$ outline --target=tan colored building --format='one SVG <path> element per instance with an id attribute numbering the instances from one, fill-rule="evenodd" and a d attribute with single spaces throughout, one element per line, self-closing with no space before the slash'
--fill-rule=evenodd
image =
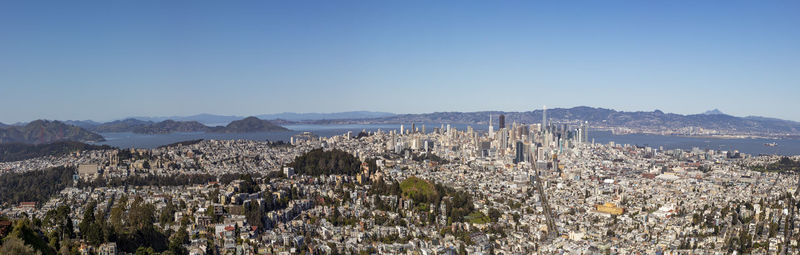
<path id="1" fill-rule="evenodd" d="M 99 172 L 100 167 L 96 164 L 80 164 L 78 167 L 78 174 L 81 179 L 86 180 L 92 180 L 96 178 Z"/>
<path id="2" fill-rule="evenodd" d="M 604 203 L 606 204 L 599 205 L 595 205 L 597 211 L 603 213 L 614 215 L 620 215 L 624 213 L 624 209 L 616 206 L 615 204 L 611 203 Z"/>

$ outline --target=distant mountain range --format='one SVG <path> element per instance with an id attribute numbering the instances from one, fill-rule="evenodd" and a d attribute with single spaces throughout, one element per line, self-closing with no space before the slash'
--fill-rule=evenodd
<path id="1" fill-rule="evenodd" d="M 800 123 L 792 121 L 755 116 L 739 117 L 728 115 L 717 109 L 710 110 L 700 114 L 683 115 L 679 114 L 665 113 L 659 110 L 630 112 L 620 111 L 609 109 L 580 106 L 581 107 L 548 109 L 547 114 L 550 121 L 565 123 L 576 123 L 580 121 L 588 121 L 591 127 L 607 129 L 619 128 L 651 132 L 663 131 L 668 133 L 672 131 L 680 132 L 688 127 L 709 130 L 717 130 L 721 134 L 783 136 L 800 136 Z M 381 112 L 360 111 L 336 113 L 287 113 L 263 115 L 257 115 L 261 119 L 272 119 L 272 124 L 286 125 L 295 124 L 382 124 L 423 123 L 488 124 L 489 114 L 497 116 L 503 113 L 506 117 L 506 123 L 510 124 L 515 121 L 521 123 L 540 123 L 542 118 L 542 110 L 520 112 L 488 111 L 476 112 L 439 112 L 420 114 L 396 114 Z M 236 116 L 222 116 L 206 114 L 183 117 L 203 123 L 199 118 L 205 118 L 205 121 L 222 121 Z"/>
<path id="2" fill-rule="evenodd" d="M 284 131 L 288 131 L 290 130 L 280 126 L 272 123 L 272 122 L 254 117 L 248 117 L 241 120 L 234 121 L 230 123 L 224 127 L 215 127 L 210 130 L 211 132 L 222 133 L 242 133 L 261 132 Z"/>
<path id="3" fill-rule="evenodd" d="M 255 115 L 254 117 L 265 120 L 302 121 L 330 119 L 361 119 L 386 117 L 395 115 L 394 113 L 365 111 L 350 111 L 348 112 L 326 113 L 299 113 L 289 112 L 270 114 Z M 190 116 L 153 117 L 134 117 L 128 118 L 145 121 L 158 122 L 166 120 L 183 121 L 195 121 L 207 125 L 226 125 L 230 122 L 243 119 L 243 116 L 225 115 L 217 115 L 204 113 Z"/>
<path id="4" fill-rule="evenodd" d="M 139 119 L 128 118 L 128 119 L 113 121 L 91 126 L 87 126 L 83 127 L 96 132 L 101 132 L 99 133 L 110 132 L 134 132 L 134 130 L 140 130 L 154 124 L 154 122 L 150 121 L 139 120 Z"/>
<path id="5" fill-rule="evenodd" d="M 104 123 L 86 128 L 92 131 L 101 133 L 112 132 L 130 132 L 144 134 L 164 134 L 176 132 L 199 132 L 232 133 L 264 132 L 279 131 L 287 131 L 289 130 L 272 122 L 254 117 L 248 117 L 243 119 L 233 121 L 225 126 L 218 126 L 210 127 L 196 121 L 184 121 L 166 120 L 158 122 L 140 120 L 132 118 Z"/>
<path id="6" fill-rule="evenodd" d="M 127 119 L 97 124 L 90 121 L 69 121 L 72 125 L 60 121 L 38 120 L 24 124 L 4 125 L 0 126 L 0 143 L 44 144 L 61 141 L 98 142 L 106 140 L 97 133 L 114 132 L 130 132 L 144 134 L 164 134 L 176 132 L 203 132 L 226 133 L 240 133 L 286 131 L 290 130 L 266 120 L 262 120 L 255 117 L 250 117 L 234 121 L 225 126 L 218 126 L 210 127 L 195 121 L 181 121 L 167 120 L 156 122 L 133 119 Z"/>
<path id="7" fill-rule="evenodd" d="M 87 128 L 95 126 L 102 124 L 102 123 L 97 122 L 90 120 L 67 120 L 62 122 L 66 123 L 64 124 L 72 125 L 84 128 Z"/>
<path id="8" fill-rule="evenodd" d="M 19 143 L 36 144 L 49 143 L 57 141 L 70 141 L 93 142 L 97 142 L 106 140 L 102 136 L 77 126 L 69 125 L 59 121 L 36 120 L 28 123 L 22 126 L 5 126 L 0 129 L 0 143 Z"/>
<path id="9" fill-rule="evenodd" d="M 282 119 L 280 120 L 295 121 L 322 120 L 326 119 L 330 120 L 341 119 L 361 119 L 378 118 L 394 116 L 394 113 L 382 112 L 360 111 L 352 111 L 348 112 L 328 113 L 295 113 L 289 112 L 274 114 L 269 114 L 257 115 L 258 118 L 271 120 Z"/>
<path id="10" fill-rule="evenodd" d="M 714 110 L 710 110 L 703 113 L 705 115 L 724 115 L 724 113 L 717 109 L 712 109 Z"/>
<path id="11" fill-rule="evenodd" d="M 771 118 L 751 116 L 745 117 L 737 117 L 725 114 L 717 109 L 700 114 L 685 115 L 668 113 L 656 110 L 650 112 L 642 111 L 632 112 L 618 111 L 609 109 L 580 106 L 581 107 L 547 109 L 547 116 L 549 121 L 564 123 L 577 123 L 581 121 L 588 121 L 591 126 L 597 128 L 626 128 L 636 130 L 646 130 L 651 132 L 661 130 L 681 130 L 690 127 L 711 130 L 717 130 L 725 134 L 778 136 L 785 137 L 789 136 L 796 137 L 800 136 L 800 122 Z M 542 110 L 521 112 L 488 111 L 476 112 L 440 112 L 421 114 L 402 114 L 379 118 L 361 119 L 320 120 L 292 122 L 278 122 L 282 124 L 387 124 L 420 123 L 481 124 L 486 126 L 490 114 L 494 116 L 495 125 L 497 125 L 497 116 L 504 113 L 507 126 L 515 121 L 519 123 L 541 123 L 542 117 Z"/>
<path id="12" fill-rule="evenodd" d="M 245 117 L 239 116 L 213 115 L 214 114 L 196 114 L 198 115 L 184 116 L 158 117 L 131 117 L 127 119 L 134 119 L 143 121 L 154 122 L 159 122 L 167 120 L 182 121 L 193 121 L 201 123 L 205 125 L 225 125 L 233 121 L 240 120 Z"/>
<path id="13" fill-rule="evenodd" d="M 542 110 L 521 112 L 486 111 L 478 112 L 438 112 L 422 114 L 398 114 L 364 111 L 326 114 L 314 113 L 285 113 L 243 118 L 234 116 L 224 116 L 205 114 L 155 121 L 160 118 L 139 119 L 131 118 L 102 123 L 89 120 L 77 121 L 53 121 L 39 120 L 28 123 L 16 123 L 12 125 L 0 124 L 0 143 L 27 143 L 36 144 L 67 140 L 87 142 L 104 141 L 103 137 L 96 133 L 117 132 L 130 132 L 148 134 L 162 134 L 176 132 L 200 132 L 235 133 L 289 131 L 280 125 L 289 124 L 392 124 L 415 123 L 442 123 L 487 125 L 490 113 L 493 117 L 504 113 L 507 126 L 513 122 L 524 123 L 540 123 L 542 118 Z M 601 129 L 615 129 L 620 128 L 634 132 L 660 132 L 676 134 L 698 130 L 716 130 L 719 135 L 745 135 L 800 138 L 800 122 L 755 116 L 739 117 L 728 115 L 716 109 L 699 114 L 685 115 L 666 113 L 659 110 L 630 112 L 583 106 L 579 107 L 547 109 L 547 115 L 550 122 L 573 124 L 587 120 L 591 127 Z M 209 126 L 209 122 L 227 123 L 227 125 Z M 268 118 L 276 118 L 272 121 L 264 120 Z M 495 125 L 498 117 L 494 117 Z"/>
<path id="14" fill-rule="evenodd" d="M 147 125 L 134 128 L 132 132 L 136 133 L 151 134 L 164 134 L 176 132 L 194 132 L 207 131 L 211 128 L 195 121 L 182 121 L 166 120 L 160 122 L 154 123 Z"/>

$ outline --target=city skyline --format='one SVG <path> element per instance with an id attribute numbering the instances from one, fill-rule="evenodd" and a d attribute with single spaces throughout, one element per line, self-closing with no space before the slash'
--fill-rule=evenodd
<path id="1" fill-rule="evenodd" d="M 800 121 L 800 106 L 794 95 L 799 94 L 800 36 L 796 2 L 672 3 L 587 2 L 567 4 L 515 2 L 491 3 L 432 4 L 420 9 L 417 3 L 338 2 L 278 2 L 227 4 L 170 2 L 129 3 L 99 2 L 6 3 L 0 11 L 0 30 L 9 36 L 0 41 L 0 106 L 4 123 L 44 119 L 80 119 L 107 120 L 129 116 L 171 116 L 203 113 L 245 115 L 286 112 L 336 112 L 362 110 L 401 113 L 498 110 L 527 111 L 546 105 L 555 107 L 590 106 L 626 111 L 660 111 L 690 115 L 717 108 L 734 116 L 762 116 Z"/>

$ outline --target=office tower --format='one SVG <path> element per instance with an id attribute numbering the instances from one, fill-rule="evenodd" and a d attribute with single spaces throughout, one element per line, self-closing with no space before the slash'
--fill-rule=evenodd
<path id="1" fill-rule="evenodd" d="M 525 147 L 524 154 L 525 158 L 525 162 L 531 162 L 531 163 L 535 161 L 535 151 L 536 147 L 535 143 L 531 143 L 529 142 L 523 141 L 523 143 Z"/>
<path id="2" fill-rule="evenodd" d="M 559 161 L 557 155 L 553 155 L 552 162 L 553 168 L 555 172 L 560 172 L 559 165 Z"/>
<path id="3" fill-rule="evenodd" d="M 499 117 L 499 129 L 501 129 L 505 128 L 505 118 L 504 114 L 501 114 Z"/>
<path id="4" fill-rule="evenodd" d="M 588 132 L 589 127 L 588 125 L 588 121 L 585 121 L 585 125 L 583 127 L 583 134 L 582 136 L 584 140 L 583 142 L 586 143 L 588 143 L 589 139 Z"/>
<path id="5" fill-rule="evenodd" d="M 403 135 L 404 135 L 404 127 L 401 123 L 400 130 L 400 134 Z"/>
<path id="6" fill-rule="evenodd" d="M 411 133 L 415 133 L 416 131 L 416 127 L 414 122 L 412 122 L 411 130 L 410 131 Z"/>
<path id="7" fill-rule="evenodd" d="M 402 152 L 404 144 L 403 145 L 402 141 L 398 141 L 395 145 L 395 152 L 396 154 L 400 154 Z"/>
<path id="8" fill-rule="evenodd" d="M 423 124 L 421 130 L 421 131 L 424 135 L 426 132 L 425 124 Z"/>
<path id="9" fill-rule="evenodd" d="M 508 148 L 511 148 L 512 144 L 510 139 L 509 138 L 509 133 L 507 129 L 500 129 L 502 130 L 498 130 L 497 137 L 498 135 L 498 148 L 502 151 L 500 155 L 505 155 Z"/>
<path id="10" fill-rule="evenodd" d="M 524 156 L 525 158 L 524 151 L 524 145 L 522 141 L 517 141 L 515 147 L 516 147 L 516 151 L 515 156 L 514 163 L 524 162 L 525 161 Z"/>
<path id="11" fill-rule="evenodd" d="M 546 106 L 543 106 L 543 114 L 542 123 L 542 127 L 546 129 L 547 125 L 546 114 Z"/>
<path id="12" fill-rule="evenodd" d="M 543 148 L 539 147 L 537 147 L 537 160 L 540 161 L 544 161 L 546 160 L 545 155 L 545 150 Z"/>
<path id="13" fill-rule="evenodd" d="M 589 122 L 583 122 L 582 124 L 581 122 L 581 127 L 579 131 L 580 143 L 588 143 L 588 127 L 587 123 Z"/>
<path id="14" fill-rule="evenodd" d="M 491 138 L 494 134 L 494 132 L 492 122 L 492 117 L 490 113 L 489 128 L 489 135 Z"/>
<path id="15" fill-rule="evenodd" d="M 543 110 L 542 126 L 543 146 L 546 148 L 549 148 L 549 142 L 550 138 L 549 133 L 549 129 L 547 125 L 546 116 L 546 106 L 543 106 Z"/>

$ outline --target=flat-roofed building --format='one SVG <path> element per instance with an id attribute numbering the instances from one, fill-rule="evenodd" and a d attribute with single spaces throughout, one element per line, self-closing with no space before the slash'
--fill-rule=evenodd
<path id="1" fill-rule="evenodd" d="M 96 164 L 80 164 L 78 167 L 78 174 L 81 179 L 86 180 L 91 180 L 95 178 L 98 174 L 99 170 L 99 166 Z"/>
<path id="2" fill-rule="evenodd" d="M 611 203 L 606 203 L 604 204 L 595 206 L 597 211 L 603 213 L 614 215 L 621 215 L 624 211 L 624 209 L 616 206 L 615 204 Z"/>

